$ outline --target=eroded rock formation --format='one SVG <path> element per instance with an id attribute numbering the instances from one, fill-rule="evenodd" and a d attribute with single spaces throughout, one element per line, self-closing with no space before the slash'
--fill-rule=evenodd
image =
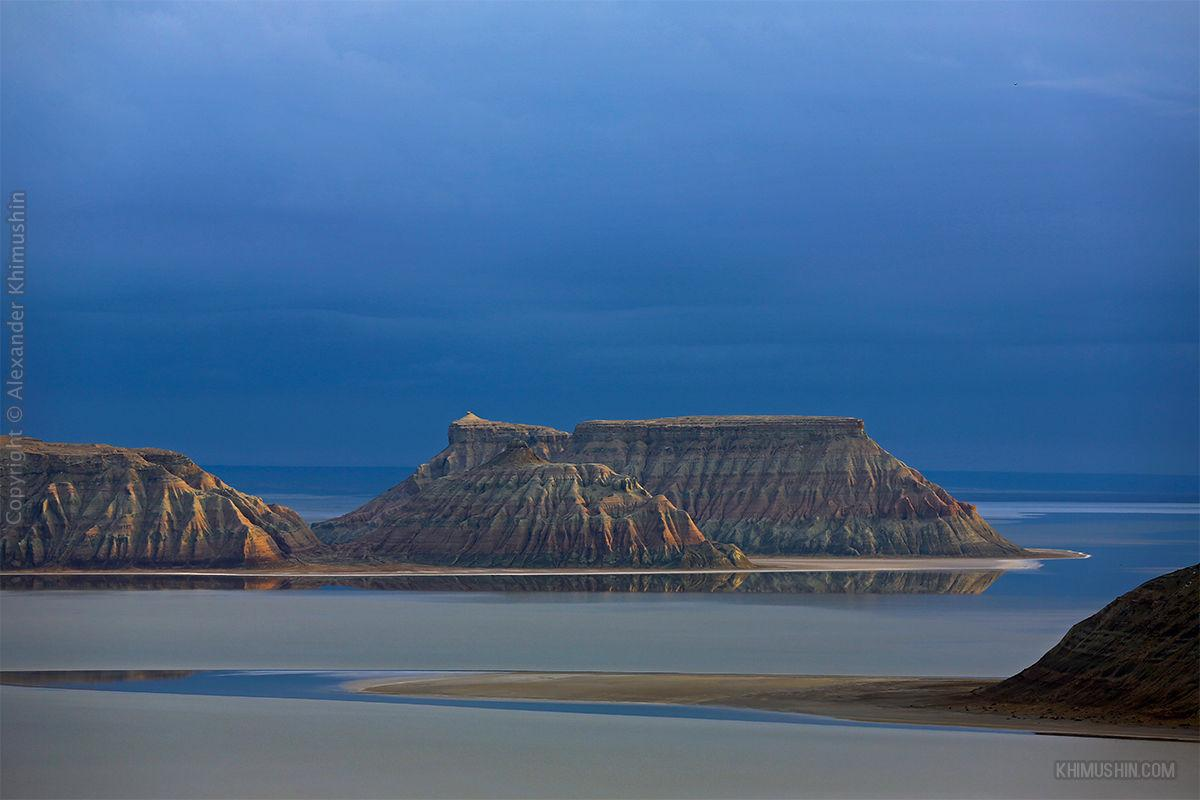
<path id="1" fill-rule="evenodd" d="M 1019 554 L 1022 550 L 996 533 L 970 504 L 961 502 L 883 449 L 866 434 L 862 420 L 849 418 L 786 416 L 740 416 L 736 417 L 687 417 L 631 421 L 592 421 L 579 424 L 571 438 L 567 459 L 599 462 L 636 477 L 652 491 L 661 493 L 689 512 L 711 540 L 738 544 L 749 553 L 972 556 L 987 557 Z"/>
<path id="2" fill-rule="evenodd" d="M 419 466 L 411 476 L 354 511 L 340 517 L 315 524 L 313 528 L 323 543 L 336 544 L 356 539 L 375 529 L 387 515 L 401 506 L 438 478 L 476 467 L 497 456 L 515 441 L 524 442 L 537 456 L 548 460 L 559 456 L 565 448 L 571 434 L 550 427 L 485 420 L 470 411 L 449 425 L 448 445 L 426 463 Z"/>
<path id="3" fill-rule="evenodd" d="M 470 413 L 450 426 L 449 446 L 402 483 L 351 514 L 313 526 L 327 542 L 348 541 L 368 534 L 385 514 L 404 505 L 437 478 L 471 468 L 497 453 L 513 435 L 523 440 L 542 458 L 562 462 L 603 464 L 635 479 L 653 493 L 662 495 L 692 516 L 708 540 L 736 544 L 750 554 L 914 555 L 992 557 L 1021 555 L 1023 551 L 993 530 L 971 505 L 959 501 L 887 452 L 866 434 L 861 420 L 849 418 L 781 416 L 695 417 L 626 421 L 592 421 L 579 424 L 572 435 L 547 427 L 488 422 Z"/>
<path id="4" fill-rule="evenodd" d="M 4 473 L 5 499 L 19 498 L 20 510 L 5 517 L 0 540 L 0 562 L 6 568 L 64 565 L 82 566 L 268 564 L 279 563 L 292 555 L 321 547 L 318 539 L 294 511 L 237 491 L 177 452 L 156 449 L 53 443 L 23 437 L 18 448 L 8 448 L 9 437 L 0 437 L 0 452 L 22 454 L 15 470 Z"/>
<path id="5" fill-rule="evenodd" d="M 707 542 L 688 514 L 660 495 L 652 495 L 632 478 L 599 464 L 550 463 L 522 439 L 484 463 L 431 480 L 421 479 L 419 490 L 373 517 L 373 529 L 343 550 L 361 558 L 446 564 L 504 566 L 622 565 L 668 565 L 729 568 L 748 564 L 737 548 Z"/>
<path id="6" fill-rule="evenodd" d="M 1037 662 L 1011 678 L 978 693 L 980 697 L 1018 711 L 1130 722 L 1165 721 L 1196 727 L 1200 718 L 1200 564 L 1160 576 L 1121 596 L 1095 614 L 1072 627 L 1063 639 Z"/>

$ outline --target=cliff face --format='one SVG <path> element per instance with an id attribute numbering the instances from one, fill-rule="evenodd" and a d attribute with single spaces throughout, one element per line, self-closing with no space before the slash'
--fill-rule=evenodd
<path id="1" fill-rule="evenodd" d="M 179 453 L 154 449 L 131 449 L 108 446 L 50 443 L 24 438 L 20 450 L 24 455 L 15 476 L 4 475 L 6 493 L 18 488 L 24 498 L 16 525 L 6 518 L 0 537 L 0 561 L 6 569 L 50 565 L 104 566 L 153 565 L 271 564 L 285 560 L 290 555 L 321 546 L 311 531 L 295 512 L 233 489 Z M 8 443 L 8 437 L 0 437 L 0 452 Z"/>
<path id="2" fill-rule="evenodd" d="M 325 542 L 350 541 L 376 528 L 384 515 L 410 501 L 437 478 L 465 471 L 496 455 L 514 437 L 527 443 L 541 458 L 559 462 L 603 464 L 638 481 L 652 493 L 661 494 L 692 516 L 708 540 L 735 544 L 747 552 L 768 554 L 905 555 L 988 557 L 1020 555 L 1023 551 L 991 529 L 970 504 L 962 503 L 881 448 L 866 435 L 861 419 L 783 416 L 691 417 L 630 421 L 592 421 L 579 424 L 572 435 L 547 427 L 490 422 L 469 414 L 451 425 L 449 446 L 415 472 L 413 476 L 351 514 L 313 526 Z"/>
<path id="3" fill-rule="evenodd" d="M 416 469 L 413 475 L 356 510 L 337 518 L 316 523 L 312 528 L 324 543 L 335 544 L 353 540 L 378 527 L 386 514 L 405 503 L 438 478 L 473 468 L 493 459 L 515 441 L 523 442 L 539 457 L 549 460 L 562 453 L 570 437 L 569 433 L 545 426 L 500 422 L 485 420 L 468 411 L 464 416 L 449 425 L 447 447 Z"/>
<path id="4" fill-rule="evenodd" d="M 651 491 L 661 493 L 692 515 L 711 540 L 734 543 L 751 553 L 974 556 L 985 557 L 1019 554 L 1022 550 L 996 533 L 970 505 L 959 501 L 890 454 L 866 435 L 862 421 L 850 418 L 778 416 L 688 417 L 633 421 L 591 421 L 577 425 L 564 458 L 577 461 L 595 461 L 636 477 Z"/>
<path id="5" fill-rule="evenodd" d="M 675 507 L 665 497 L 651 495 L 633 479 L 600 464 L 549 463 L 523 440 L 485 463 L 428 482 L 406 500 L 377 514 L 371 531 L 345 548 L 356 557 L 448 564 L 505 566 L 614 565 L 665 565 L 733 567 L 746 561 L 736 548 L 714 546 L 704 538 L 687 513 Z"/>
<path id="6" fill-rule="evenodd" d="M 978 694 L 986 700 L 1027 710 L 1117 721 L 1163 721 L 1196 726 L 1200 709 L 1200 564 L 1158 577 L 1119 597 L 1096 614 L 1073 626 L 1060 643 L 1024 671 Z"/>

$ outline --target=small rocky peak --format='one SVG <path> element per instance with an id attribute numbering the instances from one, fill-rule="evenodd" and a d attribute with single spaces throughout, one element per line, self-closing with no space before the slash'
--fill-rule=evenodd
<path id="1" fill-rule="evenodd" d="M 467 411 L 464 415 L 453 422 L 452 425 L 467 425 L 485 422 L 487 421 L 470 411 Z"/>
<path id="2" fill-rule="evenodd" d="M 507 445 L 506 449 L 483 465 L 487 467 L 537 465 L 550 463 L 532 450 L 526 440 L 514 439 Z"/>

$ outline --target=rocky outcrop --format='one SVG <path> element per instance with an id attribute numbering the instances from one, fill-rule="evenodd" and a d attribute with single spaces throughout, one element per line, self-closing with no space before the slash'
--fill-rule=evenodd
<path id="1" fill-rule="evenodd" d="M 356 539 L 375 529 L 388 514 L 401 506 L 438 478 L 478 466 L 497 456 L 515 441 L 523 442 L 538 456 L 547 460 L 560 456 L 571 434 L 550 427 L 485 420 L 470 411 L 449 425 L 447 446 L 403 481 L 354 511 L 340 517 L 314 524 L 313 529 L 323 542 L 337 544 Z"/>
<path id="2" fill-rule="evenodd" d="M 313 533 L 294 511 L 237 491 L 177 452 L 145 448 L 132 449 L 101 445 L 51 443 L 23 437 L 18 443 L 0 436 L 0 449 L 16 468 L 4 471 L 5 500 L 16 499 L 20 507 L 5 516 L 0 542 L 0 561 L 5 569 L 54 565 L 88 566 L 169 565 L 269 565 L 321 546 Z"/>
<path id="3" fill-rule="evenodd" d="M 1194 727 L 1200 722 L 1200 564 L 1158 577 L 1121 596 L 1094 615 L 1073 626 L 1063 639 L 1035 664 L 1003 682 L 977 693 L 979 697 L 1017 712 L 1130 722 L 1171 722 Z"/>
<path id="4" fill-rule="evenodd" d="M 565 458 L 599 462 L 636 477 L 651 491 L 661 493 L 691 514 L 709 539 L 737 544 L 749 553 L 988 557 L 1020 554 L 1022 549 L 1004 539 L 981 518 L 972 505 L 961 502 L 883 449 L 866 434 L 862 420 L 852 418 L 787 416 L 740 416 L 732 417 L 689 417 L 628 421 L 590 421 L 577 425 Z"/>
<path id="5" fill-rule="evenodd" d="M 450 425 L 450 445 L 401 484 L 352 513 L 314 526 L 320 537 L 327 542 L 348 541 L 370 533 L 384 515 L 408 502 L 434 479 L 468 469 L 499 453 L 507 437 L 518 436 L 545 460 L 602 464 L 636 479 L 652 493 L 660 494 L 691 515 L 708 540 L 736 544 L 748 553 L 799 554 L 998 557 L 1022 555 L 1022 549 L 1000 536 L 976 511 L 892 456 L 866 435 L 862 421 L 851 418 L 783 416 L 692 417 L 628 421 L 592 421 L 579 424 L 572 435 L 547 427 L 490 422 L 470 414 Z"/>
<path id="6" fill-rule="evenodd" d="M 355 558 L 447 564 L 502 566 L 622 565 L 666 565 L 731 568 L 748 564 L 737 548 L 708 543 L 688 514 L 660 495 L 654 496 L 630 477 L 599 464 L 550 463 L 525 440 L 519 440 L 485 463 L 427 481 L 422 477 L 419 490 L 374 517 L 372 530 L 343 550 Z"/>

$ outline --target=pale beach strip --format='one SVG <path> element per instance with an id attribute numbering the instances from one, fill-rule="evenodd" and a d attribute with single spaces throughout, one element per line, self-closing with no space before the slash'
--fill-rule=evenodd
<path id="1" fill-rule="evenodd" d="M 447 577 L 677 575 L 779 573 L 905 571 L 1006 571 L 1039 569 L 1043 560 L 1089 558 L 1088 554 L 1070 550 L 1027 548 L 1034 556 L 1023 558 L 889 557 L 809 557 L 763 556 L 754 558 L 754 566 L 741 568 L 693 568 L 683 569 L 632 567 L 628 568 L 487 568 L 441 567 L 427 564 L 401 563 L 368 569 L 349 566 L 343 569 L 331 564 L 315 564 L 305 567 L 289 566 L 276 569 L 250 568 L 203 569 L 38 569 L 1 571 L 0 575 L 7 577 L 36 576 L 255 577 L 311 577 L 324 578 L 442 576 Z"/>
<path id="2" fill-rule="evenodd" d="M 505 671 L 432 676 L 358 680 L 345 683 L 346 690 L 415 698 L 542 701 L 666 705 L 696 705 L 802 714 L 857 722 L 1020 731 L 1042 734 L 1196 742 L 1200 737 L 1196 728 L 1089 720 L 1077 709 L 1028 709 L 998 705 L 976 696 L 973 692 L 999 682 L 1000 678 L 747 674 L 544 672 Z"/>

